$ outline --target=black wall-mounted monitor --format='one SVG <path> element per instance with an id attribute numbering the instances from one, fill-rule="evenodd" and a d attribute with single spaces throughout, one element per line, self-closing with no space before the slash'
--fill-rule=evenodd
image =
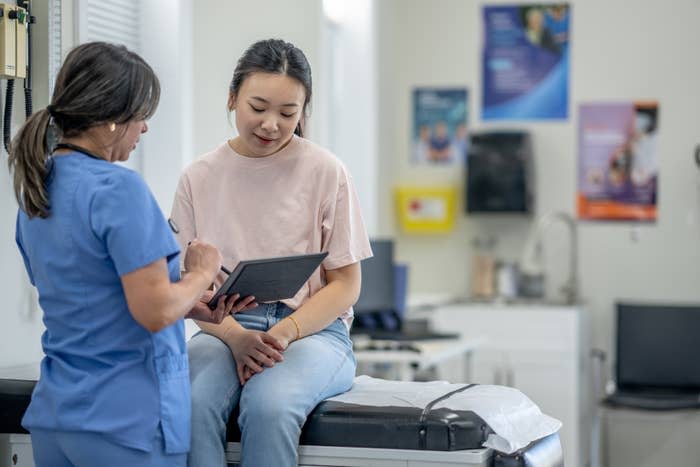
<path id="1" fill-rule="evenodd" d="M 531 213 L 534 207 L 532 153 L 530 138 L 528 133 L 519 131 L 492 131 L 472 134 L 467 162 L 466 189 L 465 188 L 466 200 L 465 204 L 467 213 Z"/>

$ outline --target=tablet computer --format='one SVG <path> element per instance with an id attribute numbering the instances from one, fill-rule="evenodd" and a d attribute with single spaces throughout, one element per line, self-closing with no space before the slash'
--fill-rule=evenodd
<path id="1" fill-rule="evenodd" d="M 209 309 L 215 309 L 219 298 L 223 295 L 229 296 L 238 293 L 241 298 L 253 295 L 257 302 L 265 302 L 278 301 L 291 298 L 295 295 L 329 253 L 322 253 L 240 261 L 208 303 Z"/>

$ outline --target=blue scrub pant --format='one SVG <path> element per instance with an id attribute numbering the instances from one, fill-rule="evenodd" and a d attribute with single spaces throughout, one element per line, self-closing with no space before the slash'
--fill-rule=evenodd
<path id="1" fill-rule="evenodd" d="M 81 432 L 55 431 L 32 429 L 31 434 L 33 454 L 36 467 L 135 467 L 185 467 L 187 454 L 165 454 L 161 430 L 157 429 L 157 435 L 151 452 L 146 452 L 117 444 L 109 440 L 99 433 Z"/>
<path id="2" fill-rule="evenodd" d="M 348 390 L 354 379 L 356 364 L 348 331 L 343 321 L 337 319 L 324 330 L 291 343 L 283 354 L 284 360 L 254 376 L 241 389 L 236 372 L 235 363 L 229 347 L 216 337 L 203 333 L 196 334 L 188 344 L 192 390 L 192 439 L 188 462 L 189 467 L 225 467 L 226 424 L 232 409 L 239 403 L 240 414 L 238 423 L 242 433 L 241 467 L 291 467 L 297 465 L 297 451 L 301 429 L 309 413 L 323 400 Z M 293 312 L 282 303 L 271 303 L 234 315 L 238 322 L 248 329 L 266 330 Z"/>

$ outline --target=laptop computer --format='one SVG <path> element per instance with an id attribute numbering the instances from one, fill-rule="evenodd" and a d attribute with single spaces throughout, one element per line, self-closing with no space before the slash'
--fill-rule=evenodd
<path id="1" fill-rule="evenodd" d="M 619 303 L 617 307 L 617 336 L 616 391 L 605 400 L 608 405 L 653 410 L 664 410 L 694 408 L 700 407 L 700 347 L 696 344 L 700 330 L 700 305 L 643 304 Z"/>
<path id="2" fill-rule="evenodd" d="M 437 339 L 458 338 L 459 334 L 449 334 L 433 332 L 427 325 L 418 326 L 413 322 L 407 322 L 405 318 L 405 300 L 407 285 L 407 267 L 394 263 L 394 244 L 392 240 L 386 239 L 372 239 L 371 244 L 374 256 L 362 261 L 362 286 L 359 299 L 354 306 L 355 317 L 351 333 L 368 335 L 372 339 L 411 341 Z"/>

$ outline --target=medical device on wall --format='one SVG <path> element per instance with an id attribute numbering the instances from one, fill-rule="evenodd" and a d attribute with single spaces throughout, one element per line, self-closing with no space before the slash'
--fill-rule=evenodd
<path id="1" fill-rule="evenodd" d="M 11 125 L 14 91 L 14 79 L 24 79 L 25 107 L 25 114 L 28 119 L 32 112 L 31 49 L 31 32 L 30 25 L 35 22 L 35 18 L 31 15 L 31 0 L 18 0 L 15 5 L 7 3 L 0 3 L 0 79 L 7 80 L 3 118 L 3 141 L 5 148 L 9 153 L 9 146 L 11 135 Z"/>
<path id="2" fill-rule="evenodd" d="M 2 46 L 0 49 L 0 74 L 4 79 L 25 78 L 27 63 L 26 57 L 28 18 L 26 10 L 20 7 L 6 4 L 0 4 L 0 36 L 2 39 Z"/>

